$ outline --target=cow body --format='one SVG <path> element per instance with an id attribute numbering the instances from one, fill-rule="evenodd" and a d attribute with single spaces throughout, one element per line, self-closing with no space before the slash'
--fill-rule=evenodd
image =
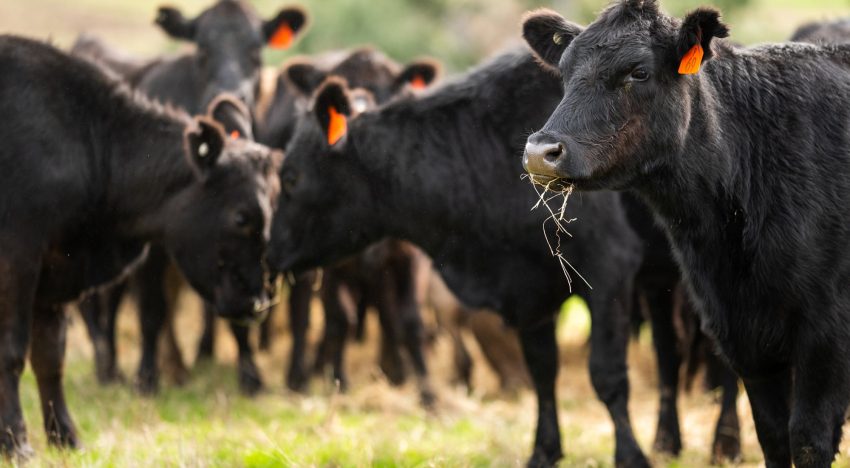
<path id="1" fill-rule="evenodd" d="M 106 67 L 121 76 L 132 86 L 150 97 L 193 113 L 203 113 L 216 96 L 222 93 L 234 94 L 251 108 L 259 85 L 261 50 L 279 27 L 288 27 L 294 36 L 305 24 L 305 15 L 297 8 L 284 9 L 274 19 L 262 21 L 251 6 L 239 0 L 220 0 L 193 19 L 185 19 L 177 9 L 161 7 L 155 22 L 174 38 L 195 42 L 196 50 L 180 55 L 143 61 L 129 57 L 88 36 L 79 39 L 72 52 Z M 153 393 L 158 389 L 159 375 L 157 367 L 157 339 L 162 333 L 174 359 L 171 365 L 178 383 L 189 375 L 168 323 L 173 321 L 175 296 L 166 294 L 163 278 L 179 279 L 161 246 L 153 245 L 152 263 L 139 269 L 132 281 L 142 308 L 140 316 L 143 333 L 143 351 L 137 379 L 138 388 L 143 393 Z M 79 305 L 95 342 L 114 342 L 114 330 L 111 325 L 105 331 L 96 326 L 100 321 L 113 325 L 118 301 L 95 296 Z M 263 387 L 254 361 L 246 327 L 232 325 L 232 329 L 238 345 L 240 390 L 252 396 Z M 102 382 L 118 377 L 114 355 L 98 352 L 97 369 Z M 214 313 L 209 304 L 205 304 L 206 329 L 199 356 L 212 357 L 212 328 Z M 114 344 L 99 347 L 114 350 Z M 242 131 L 243 138 L 251 136 Z"/>
<path id="2" fill-rule="evenodd" d="M 327 105 L 348 113 L 345 86 L 331 80 L 313 98 L 314 113 L 299 121 L 282 173 L 284 190 L 276 217 L 271 260 L 279 268 L 302 269 L 335 261 L 385 236 L 409 240 L 426 250 L 448 285 L 466 305 L 503 311 L 508 322 L 519 328 L 523 350 L 539 399 L 539 418 L 532 465 L 549 465 L 562 456 L 554 395 L 558 365 L 553 316 L 571 291 L 557 261 L 552 258 L 540 229 L 545 217 L 541 212 L 528 213 L 539 198 L 529 182 L 519 179 L 519 155 L 526 130 L 541 122 L 562 93 L 556 78 L 540 69 L 528 52 L 518 51 L 501 56 L 473 72 L 418 99 L 399 99 L 374 112 L 350 113 L 349 131 L 341 142 L 330 147 L 321 128 Z M 591 292 L 575 277 L 572 288 L 588 298 L 593 316 L 591 370 L 593 384 L 612 415 L 617 431 L 617 460 L 646 463 L 631 431 L 627 409 L 628 389 L 625 358 L 631 282 L 640 261 L 640 244 L 627 222 L 617 195 L 610 193 L 572 198 L 566 216 L 580 218 L 569 226 L 574 238 L 563 240 L 565 255 L 594 288 Z M 306 217 L 308 213 L 325 212 L 323 217 Z"/>
<path id="3" fill-rule="evenodd" d="M 586 31 L 547 11 L 526 22 L 527 37 L 547 64 L 558 66 L 566 84 L 564 101 L 543 129 L 528 140 L 526 164 L 535 174 L 575 184 L 580 189 L 611 188 L 634 189 L 650 204 L 668 234 L 706 332 L 715 341 L 746 385 L 767 466 L 828 466 L 837 450 L 850 392 L 850 363 L 846 360 L 850 330 L 850 227 L 845 221 L 850 212 L 850 47 L 786 44 L 737 49 L 713 39 L 729 33 L 715 10 L 698 9 L 680 22 L 661 14 L 655 2 L 624 2 L 611 6 Z M 603 77 L 610 77 L 607 87 L 630 90 L 620 101 L 610 101 L 612 95 L 586 89 Z M 705 53 L 698 67 L 682 67 L 678 64 L 697 44 Z M 578 141 L 595 141 L 603 135 L 610 144 L 600 148 L 585 146 Z M 587 111 L 607 106 L 608 121 Z M 629 46 L 598 49 L 600 40 Z M 677 67 L 696 74 L 690 77 L 677 74 Z M 550 45 L 554 33 L 561 42 Z"/>
<path id="4" fill-rule="evenodd" d="M 262 257 L 276 179 L 268 150 L 256 144 L 226 142 L 218 124 L 206 119 L 191 120 L 188 115 L 153 104 L 111 80 L 93 66 L 67 56 L 49 46 L 13 36 L 0 36 L 0 65 L 6 71 L 0 79 L 0 109 L 15 122 L 1 132 L 6 143 L 0 152 L 3 180 L 0 184 L 0 347 L 0 428 L 0 451 L 25 455 L 29 451 L 18 396 L 18 383 L 30 340 L 38 345 L 30 348 L 30 359 L 36 375 L 48 439 L 51 444 L 75 447 L 78 442 L 61 387 L 66 321 L 60 306 L 89 290 L 109 283 L 131 268 L 150 240 L 163 243 L 177 261 L 192 284 L 207 300 L 241 318 L 252 316 L 263 289 Z M 239 223 L 235 227 L 230 217 L 238 215 Z M 209 238 L 197 237 L 199 229 Z"/>

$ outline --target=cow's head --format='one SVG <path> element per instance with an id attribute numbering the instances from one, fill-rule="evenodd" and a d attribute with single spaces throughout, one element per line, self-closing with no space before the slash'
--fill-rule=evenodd
<path id="1" fill-rule="evenodd" d="M 275 147 L 285 147 L 295 130 L 295 126 L 299 117 L 298 106 L 305 106 L 318 87 L 330 76 L 337 76 L 345 79 L 350 90 L 365 90 L 372 96 L 377 104 L 382 104 L 399 95 L 427 88 L 436 80 L 440 72 L 440 66 L 436 61 L 429 59 L 416 60 L 404 66 L 400 65 L 380 52 L 369 48 L 363 48 L 346 53 L 343 59 L 328 64 L 320 60 L 301 57 L 291 60 L 282 69 L 273 101 L 266 115 L 263 141 Z M 364 104 L 357 99 L 353 104 L 362 110 Z M 367 93 L 355 93 L 362 97 Z"/>
<path id="2" fill-rule="evenodd" d="M 198 48 L 193 57 L 198 80 L 205 84 L 200 100 L 201 106 L 206 106 L 216 96 L 224 92 L 235 94 L 250 107 L 254 106 L 262 63 L 261 54 L 263 47 L 288 48 L 306 23 L 306 14 L 299 8 L 285 8 L 270 20 L 262 20 L 250 5 L 240 0 L 221 0 L 193 19 L 186 19 L 178 9 L 171 7 L 161 7 L 156 18 L 156 23 L 173 38 L 194 42 Z"/>
<path id="3" fill-rule="evenodd" d="M 550 67 L 563 77 L 564 97 L 544 127 L 528 139 L 524 161 L 526 169 L 542 183 L 559 177 L 584 189 L 603 188 L 623 188 L 631 185 L 635 177 L 652 173 L 665 155 L 678 154 L 683 148 L 693 105 L 692 84 L 707 61 L 713 57 L 712 42 L 714 38 L 728 36 L 728 28 L 721 22 L 717 11 L 704 8 L 692 12 L 682 22 L 660 12 L 655 0 L 625 0 L 606 9 L 597 20 L 585 29 L 568 22 L 556 13 L 547 10 L 530 13 L 523 24 L 524 37 L 544 65 Z"/>
<path id="4" fill-rule="evenodd" d="M 264 313 L 268 302 L 265 251 L 270 234 L 271 217 L 279 192 L 278 171 L 283 158 L 282 154 L 242 137 L 250 128 L 250 119 L 243 104 L 235 98 L 216 98 L 206 116 L 196 117 L 186 131 L 184 141 L 186 154 L 197 181 L 175 196 L 166 212 L 164 241 L 191 285 L 226 318 L 245 320 L 255 318 Z"/>
<path id="5" fill-rule="evenodd" d="M 377 103 L 382 104 L 406 90 L 420 90 L 429 86 L 439 75 L 440 67 L 435 61 L 428 59 L 416 60 L 402 67 L 379 51 L 369 48 L 363 48 L 351 51 L 343 60 L 328 68 L 316 64 L 308 60 L 295 60 L 286 67 L 284 72 L 299 92 L 309 97 L 329 76 L 338 76 L 344 78 L 351 89 L 361 88 L 371 92 Z"/>
<path id="6" fill-rule="evenodd" d="M 282 189 L 278 208 L 274 217 L 270 250 L 270 263 L 280 271 L 301 270 L 332 262 L 365 247 L 376 240 L 372 230 L 380 221 L 380 214 L 376 211 L 382 190 L 370 181 L 368 164 L 360 156 L 361 142 L 355 140 L 353 130 L 365 116 L 361 116 L 354 103 L 359 99 L 370 104 L 366 91 L 357 91 L 361 96 L 356 96 L 341 78 L 332 77 L 319 87 L 312 100 L 310 112 L 298 120 L 295 133 L 287 147 L 287 155 L 280 173 Z"/>

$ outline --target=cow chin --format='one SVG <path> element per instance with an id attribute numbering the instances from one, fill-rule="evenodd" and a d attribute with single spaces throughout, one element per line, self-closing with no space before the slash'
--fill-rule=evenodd
<path id="1" fill-rule="evenodd" d="M 248 324 L 262 320 L 267 315 L 271 305 L 271 301 L 268 294 L 264 291 L 256 295 L 247 295 L 243 292 L 237 292 L 230 282 L 226 280 L 215 289 L 213 302 L 217 315 L 232 322 L 239 324 Z"/>

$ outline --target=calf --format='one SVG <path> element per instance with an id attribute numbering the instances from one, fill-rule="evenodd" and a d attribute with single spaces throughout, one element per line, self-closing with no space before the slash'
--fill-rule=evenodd
<path id="1" fill-rule="evenodd" d="M 147 242 L 157 241 L 166 247 L 194 288 L 224 315 L 239 319 L 251 318 L 263 309 L 265 272 L 262 263 L 278 181 L 275 172 L 283 156 L 255 143 L 226 140 L 219 124 L 207 117 L 190 118 L 187 114 L 154 104 L 110 79 L 90 64 L 70 57 L 48 45 L 12 36 L 0 36 L 0 110 L 11 119 L 0 133 L 0 250 L 0 361 L 0 449 L 8 454 L 29 452 L 17 388 L 30 341 L 30 360 L 37 380 L 48 441 L 54 445 L 77 447 L 78 441 L 61 386 L 65 338 L 65 318 L 60 305 L 123 274 L 142 253 Z"/>
<path id="2" fill-rule="evenodd" d="M 668 234 L 706 333 L 717 342 L 723 354 L 745 383 L 767 466 L 829 466 L 837 451 L 850 395 L 850 258 L 850 175 L 850 47 L 785 44 L 736 49 L 719 40 L 729 34 L 715 9 L 699 8 L 680 21 L 663 14 L 654 0 L 627 0 L 610 6 L 586 30 L 547 10 L 530 16 L 524 26 L 526 38 L 544 63 L 559 69 L 565 90 L 563 100 L 541 131 L 529 137 L 525 158 L 526 169 L 546 180 L 558 180 L 582 190 L 613 188 L 633 190 L 648 202 Z"/>
<path id="3" fill-rule="evenodd" d="M 451 289 L 468 305 L 500 310 L 509 324 L 519 328 L 522 347 L 538 398 L 538 422 L 531 466 L 553 465 L 562 456 L 555 390 L 558 362 L 554 317 L 570 290 L 561 268 L 542 239 L 541 226 L 548 216 L 528 210 L 539 198 L 529 182 L 521 180 L 521 153 L 527 130 L 543 123 L 562 95 L 559 80 L 539 67 L 528 51 L 515 51 L 501 56 L 460 79 L 418 99 L 402 98 L 371 112 L 357 113 L 347 85 L 338 78 L 331 78 L 313 95 L 311 111 L 298 121 L 281 174 L 283 190 L 274 225 L 270 259 L 278 269 L 295 271 L 330 264 L 384 237 L 407 239 L 425 249 Z M 633 436 L 627 406 L 626 350 L 631 282 L 640 262 L 640 243 L 628 224 L 616 193 L 598 193 L 571 200 L 568 216 L 581 220 L 570 225 L 573 239 L 563 241 L 564 254 L 593 287 L 592 292 L 577 279 L 572 288 L 587 297 L 593 316 L 590 368 L 594 386 L 610 413 L 616 428 L 616 458 L 621 463 L 647 464 Z"/>
<path id="4" fill-rule="evenodd" d="M 217 95 L 224 93 L 234 94 L 250 108 L 254 102 L 259 82 L 263 44 L 279 48 L 287 48 L 306 24 L 306 16 L 300 8 L 284 8 L 272 20 L 262 21 L 248 3 L 236 0 L 220 0 L 193 19 L 186 19 L 180 11 L 170 7 L 160 8 L 155 22 L 172 38 L 194 42 L 197 47 L 193 52 L 170 58 L 161 58 L 142 63 L 127 57 L 89 37 L 80 38 L 72 51 L 121 73 L 130 84 L 152 97 L 194 113 L 203 112 Z M 166 325 L 173 320 L 175 295 L 166 294 L 164 282 L 165 277 L 180 278 L 173 274 L 166 274 L 174 268 L 162 249 L 154 244 L 150 261 L 141 268 L 132 280 L 140 302 L 143 342 L 143 351 L 138 373 L 138 388 L 144 393 L 154 393 L 158 387 L 157 338 L 163 334 L 176 361 L 172 365 L 181 377 L 187 372 L 177 349 L 171 327 Z M 240 389 L 247 394 L 254 394 L 263 387 L 252 354 L 246 327 L 233 324 L 231 328 L 239 349 L 239 373 Z M 95 298 L 80 306 L 88 325 L 95 325 L 99 320 L 113 326 L 118 301 Z M 105 346 L 106 353 L 98 353 L 98 375 L 107 380 L 116 376 L 113 347 Z M 95 342 L 114 341 L 114 329 L 99 330 L 89 326 Z M 205 338 L 211 338 L 213 313 L 209 304 L 205 304 L 206 327 Z M 200 357 L 210 356 L 212 351 L 211 339 L 201 341 Z M 113 318 L 98 319 L 101 314 Z M 103 305 L 113 307 L 101 311 Z M 248 136 L 243 129 L 241 136 Z"/>

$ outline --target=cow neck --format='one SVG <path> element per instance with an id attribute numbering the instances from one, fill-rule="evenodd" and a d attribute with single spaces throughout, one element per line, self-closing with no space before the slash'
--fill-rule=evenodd
<path id="1" fill-rule="evenodd" d="M 137 97 L 128 96 L 116 107 L 106 128 L 113 142 L 106 166 L 108 185 L 105 201 L 108 212 L 112 214 L 118 230 L 127 235 L 154 240 L 161 235 L 163 227 L 169 220 L 164 218 L 168 202 L 183 189 L 197 182 L 197 178 L 191 168 L 184 149 L 184 132 L 191 119 L 185 113 L 146 102 Z M 178 216 L 182 213 L 172 213 Z"/>
<path id="2" fill-rule="evenodd" d="M 456 122 L 430 118 L 425 114 L 405 105 L 402 109 L 396 106 L 374 114 L 366 114 L 355 120 L 352 129 L 353 140 L 359 156 L 371 179 L 369 186 L 379 188 L 374 195 L 382 208 L 380 217 L 388 236 L 410 240 L 428 249 L 438 248 L 446 241 L 447 233 L 464 236 L 472 235 L 468 227 L 485 224 L 483 203 L 499 203 L 494 195 L 487 200 L 478 197 L 482 189 L 479 185 L 480 179 L 471 166 L 470 154 L 464 154 L 463 147 L 453 143 L 462 141 Z M 464 115 L 456 115 L 456 121 L 464 121 Z"/>

